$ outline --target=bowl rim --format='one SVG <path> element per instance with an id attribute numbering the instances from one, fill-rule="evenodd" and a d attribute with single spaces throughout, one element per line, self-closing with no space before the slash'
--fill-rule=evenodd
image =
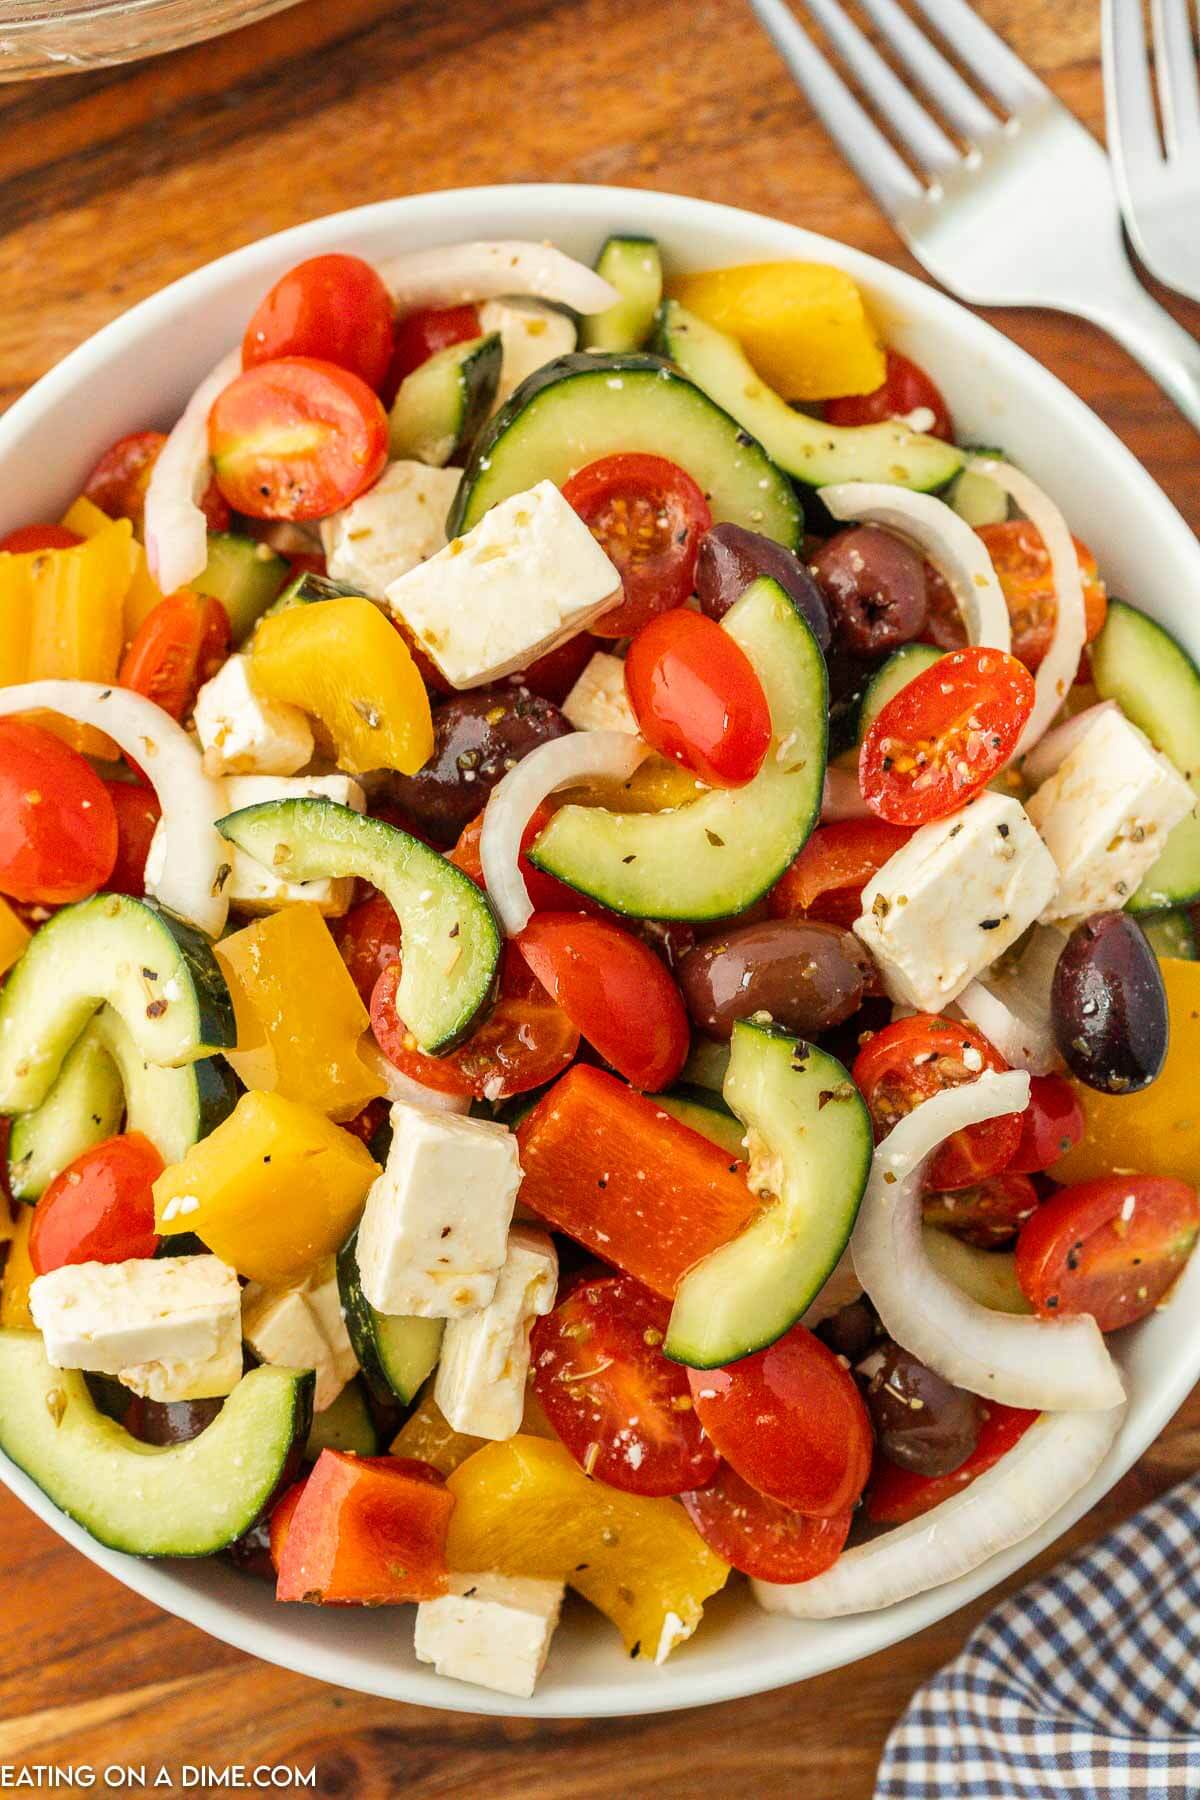
<path id="1" fill-rule="evenodd" d="M 1064 411 L 1117 462 L 1133 508 L 1147 510 L 1175 556 L 1200 573 L 1200 547 L 1185 521 L 1148 472 L 1105 423 L 1041 363 L 979 316 L 907 272 L 832 238 L 754 211 L 654 189 L 566 183 L 520 183 L 445 189 L 371 203 L 311 219 L 241 246 L 185 274 L 106 324 L 66 355 L 0 417 L 0 458 L 14 454 L 30 426 L 149 332 L 172 327 L 205 298 L 244 278 L 267 278 L 296 259 L 394 227 L 397 241 L 450 242 L 462 239 L 466 221 L 494 211 L 503 231 L 545 236 L 547 217 L 601 234 L 637 218 L 639 227 L 685 246 L 692 225 L 791 244 L 790 255 L 832 261 L 885 297 L 884 305 L 936 325 L 940 321 L 1020 379 L 1021 386 L 1061 415 Z M 444 1710 L 509 1717 L 601 1717 L 651 1714 L 746 1697 L 859 1661 L 939 1621 L 1014 1572 L 1074 1524 L 1130 1468 L 1185 1398 L 1200 1374 L 1200 1329 L 1187 1350 L 1157 1374 L 1152 1391 L 1124 1421 L 1113 1448 L 1093 1480 L 1038 1531 L 954 1582 L 879 1612 L 857 1616 L 861 1646 L 824 1655 L 808 1633 L 764 1659 L 730 1657 L 717 1671 L 689 1667 L 686 1649 L 662 1671 L 638 1664 L 636 1686 L 618 1652 L 613 1658 L 614 1679 L 556 1683 L 525 1702 L 382 1659 L 378 1650 L 344 1649 L 339 1631 L 325 1638 L 286 1618 L 263 1621 L 222 1595 L 201 1591 L 178 1575 L 175 1565 L 143 1561 L 106 1549 L 55 1507 L 30 1478 L 0 1454 L 0 1479 L 60 1536 L 127 1587 L 220 1640 L 282 1667 L 364 1693 Z M 1179 1309 L 1200 1298 L 1199 1258 L 1180 1282 Z"/>

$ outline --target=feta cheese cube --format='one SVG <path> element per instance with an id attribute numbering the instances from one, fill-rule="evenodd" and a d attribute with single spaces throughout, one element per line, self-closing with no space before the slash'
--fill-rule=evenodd
<path id="1" fill-rule="evenodd" d="M 415 461 L 401 460 L 390 463 L 374 486 L 348 506 L 321 521 L 320 531 L 330 577 L 357 589 L 363 596 L 382 601 L 389 585 L 446 546 L 445 522 L 461 476 L 459 469 L 440 469 Z"/>
<path id="2" fill-rule="evenodd" d="M 578 335 L 574 324 L 563 312 L 532 299 L 488 300 L 478 309 L 482 333 L 498 332 L 501 340 L 501 373 L 495 404 L 497 409 L 527 377 L 548 362 L 575 349 Z"/>
<path id="3" fill-rule="evenodd" d="M 243 1357 L 240 1333 L 235 1323 L 231 1321 L 222 1329 L 220 1348 L 211 1356 L 195 1363 L 166 1360 L 146 1362 L 121 1370 L 118 1377 L 121 1384 L 142 1397 L 161 1403 L 168 1403 L 226 1396 L 236 1387 L 243 1374 Z"/>
<path id="4" fill-rule="evenodd" d="M 886 991 L 892 999 L 937 1014 L 1014 942 L 1050 903 L 1058 882 L 1055 864 L 1017 800 L 987 790 L 961 812 L 922 827 L 880 869 L 862 892 L 863 911 L 853 928 L 878 965 Z"/>
<path id="5" fill-rule="evenodd" d="M 534 1319 L 552 1310 L 557 1286 L 557 1256 L 551 1239 L 543 1232 L 518 1225 L 510 1231 L 507 1254 L 492 1300 L 470 1316 L 453 1320 L 446 1326 L 435 1383 L 435 1401 L 455 1431 L 495 1441 L 509 1439 L 521 1429 L 530 1355 L 530 1335 Z"/>
<path id="6" fill-rule="evenodd" d="M 416 1616 L 414 1646 L 418 1660 L 433 1664 L 438 1674 L 482 1686 L 516 1697 L 529 1698 L 545 1665 L 564 1596 L 564 1582 L 482 1573 L 451 1575 L 451 1593 L 419 1604 Z"/>
<path id="7" fill-rule="evenodd" d="M 300 1285 L 272 1289 L 251 1281 L 242 1293 L 242 1337 L 261 1362 L 286 1367 L 313 1369 L 315 1376 L 314 1411 L 321 1412 L 333 1403 L 358 1367 L 342 1314 L 335 1273 L 322 1271 L 324 1280 L 315 1275 Z"/>
<path id="8" fill-rule="evenodd" d="M 385 1167 L 368 1192 L 356 1250 L 364 1296 L 375 1309 L 386 1314 L 458 1319 L 490 1303 L 507 1253 L 507 1236 L 521 1174 L 515 1137 L 504 1125 L 429 1111 L 399 1101 L 389 1111 L 393 1135 Z"/>
<path id="9" fill-rule="evenodd" d="M 584 629 L 621 597 L 621 575 L 554 483 L 547 480 L 494 506 L 473 529 L 388 587 L 387 603 L 455 689 L 471 688 L 526 667 L 561 642 Z"/>
<path id="10" fill-rule="evenodd" d="M 623 659 L 606 652 L 595 652 L 562 703 L 561 711 L 576 730 L 611 730 L 638 734 L 639 727 L 626 693 Z"/>
<path id="11" fill-rule="evenodd" d="M 1185 778 L 1123 714 L 1116 710 L 1100 713 L 1090 730 L 1028 801 L 1028 812 L 1060 871 L 1058 890 L 1043 915 L 1047 920 L 1069 919 L 1096 911 L 1122 908 L 1161 853 L 1168 833 L 1193 809 L 1197 800 Z"/>
<path id="12" fill-rule="evenodd" d="M 194 724 L 201 745 L 206 772 L 215 777 L 235 773 L 288 776 L 303 768 L 314 756 L 314 739 L 307 718 L 298 707 L 261 696 L 253 684 L 250 657 L 238 654 L 229 657 L 215 676 L 200 688 L 194 708 Z"/>

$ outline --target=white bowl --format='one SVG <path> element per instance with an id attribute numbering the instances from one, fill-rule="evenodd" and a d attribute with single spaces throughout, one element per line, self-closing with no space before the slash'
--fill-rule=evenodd
<path id="1" fill-rule="evenodd" d="M 1200 588 L 1200 546 L 1161 491 L 1111 432 L 1070 391 L 996 331 L 942 295 L 864 254 L 798 228 L 693 199 L 616 188 L 532 185 L 453 191 L 372 205 L 297 227 L 225 257 L 142 303 L 72 353 L 0 419 L 1 531 L 61 512 L 98 454 L 119 435 L 146 425 L 169 426 L 197 381 L 242 332 L 251 310 L 273 279 L 304 256 L 339 248 L 378 258 L 405 248 L 483 237 L 546 237 L 589 262 L 609 231 L 627 230 L 660 238 L 674 266 L 706 267 L 766 258 L 808 258 L 840 264 L 863 285 L 889 341 L 931 370 L 966 440 L 1000 446 L 1047 487 L 1096 554 L 1113 589 L 1152 612 L 1200 658 L 1200 625 L 1191 602 Z M 308 1675 L 387 1698 L 469 1712 L 550 1717 L 649 1713 L 711 1703 L 780 1686 L 853 1661 L 906 1638 L 986 1590 L 1044 1547 L 1099 1499 L 1155 1437 L 1200 1376 L 1200 1262 L 1195 1259 L 1170 1307 L 1118 1342 L 1132 1402 L 1123 1428 L 1097 1477 L 1041 1532 L 948 1586 L 875 1614 L 825 1623 L 794 1622 L 758 1611 L 743 1583 L 711 1603 L 698 1635 L 660 1670 L 627 1660 L 611 1627 L 580 1606 L 563 1625 L 535 1699 L 524 1703 L 440 1678 L 413 1658 L 411 1610 L 334 1611 L 275 1605 L 266 1586 L 220 1565 L 142 1562 L 101 1548 L 61 1515 L 29 1480 L 0 1457 L 0 1476 L 50 1527 L 129 1587 L 234 1646 Z"/>

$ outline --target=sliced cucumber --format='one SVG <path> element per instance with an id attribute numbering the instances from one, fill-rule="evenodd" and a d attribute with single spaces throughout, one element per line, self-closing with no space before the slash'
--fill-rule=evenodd
<path id="1" fill-rule="evenodd" d="M 1123 601 L 1111 599 L 1104 627 L 1091 647 L 1092 679 L 1101 698 L 1116 700 L 1127 717 L 1145 732 L 1155 747 L 1169 757 L 1200 797 L 1200 670 L 1174 638 L 1148 616 Z M 1200 896 L 1200 814 L 1192 812 L 1169 835 L 1164 850 L 1129 903 L 1128 910 L 1139 914 L 1185 904 Z"/>
<path id="2" fill-rule="evenodd" d="M 293 1464 L 310 1426 L 313 1381 L 312 1372 L 270 1368 L 254 1369 L 241 1380 L 211 1425 L 189 1442 L 168 1447 L 143 1444 L 96 1408 L 81 1372 L 51 1368 L 38 1333 L 0 1329 L 0 1449 L 64 1512 L 109 1548 L 144 1556 L 200 1557 L 215 1553 L 253 1526 Z"/>
<path id="3" fill-rule="evenodd" d="M 681 1082 L 692 1088 L 710 1090 L 721 1096 L 730 1058 L 729 1045 L 697 1035 L 693 1040 L 692 1047 L 680 1077 Z"/>
<path id="4" fill-rule="evenodd" d="M 558 358 L 528 378 L 497 413 L 478 440 L 451 507 L 446 531 L 451 539 L 471 529 L 491 506 L 548 478 L 561 486 L 573 472 L 603 457 L 620 452 L 643 452 L 662 456 L 685 468 L 705 491 L 715 520 L 742 524 L 795 549 L 803 529 L 802 509 L 791 484 L 733 418 L 695 385 L 652 356 L 578 352 Z"/>
<path id="5" fill-rule="evenodd" d="M 232 1002 L 207 938 L 169 913 L 129 896 L 101 894 L 58 911 L 34 936 L 0 992 L 0 1114 L 24 1113 L 42 1105 L 68 1052 L 102 1002 L 107 1001 L 123 1019 L 142 1058 L 154 1065 L 176 1067 L 237 1043 Z"/>
<path id="6" fill-rule="evenodd" d="M 1143 932 L 1158 958 L 1180 960 L 1198 960 L 1196 933 L 1190 915 L 1181 909 L 1144 917 L 1141 921 Z"/>
<path id="7" fill-rule="evenodd" d="M 93 1023 L 87 1026 L 65 1056 L 58 1076 L 40 1107 L 13 1119 L 8 1146 L 8 1181 L 14 1199 L 34 1203 L 53 1179 L 77 1157 L 119 1130 L 125 1104 L 120 1074 Z"/>
<path id="8" fill-rule="evenodd" d="M 234 644 L 242 642 L 277 595 L 288 576 L 288 562 L 264 543 L 239 533 L 208 533 L 208 561 L 204 570 L 191 584 L 198 592 L 220 599 L 228 615 Z"/>
<path id="9" fill-rule="evenodd" d="M 776 464 L 804 483 L 816 487 L 846 481 L 884 482 L 926 492 L 943 486 L 963 465 L 964 452 L 955 446 L 892 421 L 860 427 L 837 427 L 795 410 L 761 380 L 735 340 L 689 312 L 676 301 L 667 300 L 660 309 L 655 347 L 753 435 Z"/>
<path id="10" fill-rule="evenodd" d="M 940 659 L 943 653 L 932 646 L 915 642 L 902 646 L 892 653 L 870 678 L 864 690 L 858 715 L 857 740 L 860 745 L 883 706 L 914 678 Z"/>
<path id="11" fill-rule="evenodd" d="M 649 338 L 662 297 L 663 271 L 659 246 L 652 237 L 610 236 L 603 246 L 595 265 L 597 273 L 616 289 L 622 298 L 605 312 L 585 317 L 580 326 L 580 345 L 585 350 L 622 353 L 640 350 Z"/>
<path id="12" fill-rule="evenodd" d="M 828 1054 L 772 1025 L 741 1021 L 734 1025 L 724 1096 L 745 1126 L 750 1148 L 749 1185 L 769 1197 L 763 1211 L 738 1237 L 706 1257 L 686 1275 L 676 1294 L 664 1350 L 669 1357 L 694 1367 L 714 1367 L 741 1358 L 775 1341 L 806 1311 L 840 1258 L 854 1223 L 871 1166 L 873 1137 L 870 1114 L 844 1067 Z"/>
<path id="13" fill-rule="evenodd" d="M 434 354 L 403 380 L 390 414 L 389 454 L 393 460 L 414 460 L 440 468 L 467 451 L 492 410 L 501 376 L 502 348 L 498 331 L 452 345 Z"/>
<path id="14" fill-rule="evenodd" d="M 106 1005 L 97 1015 L 92 1025 L 118 1068 L 125 1095 L 125 1130 L 138 1131 L 151 1140 L 168 1166 L 181 1160 L 188 1150 L 215 1129 L 235 1108 L 240 1088 L 231 1070 L 221 1057 L 205 1057 L 176 1069 L 146 1062 L 121 1017 Z"/>
<path id="15" fill-rule="evenodd" d="M 973 528 L 1000 523 L 1008 519 L 1009 497 L 1005 489 L 989 477 L 964 468 L 950 485 L 945 498 L 954 510 Z M 1003 451 L 993 447 L 969 446 L 966 453 L 972 456 L 991 457 L 997 460 L 1007 460 Z"/>
<path id="16" fill-rule="evenodd" d="M 356 1256 L 357 1230 L 347 1241 L 336 1259 L 339 1293 L 350 1341 L 366 1380 L 379 1395 L 410 1404 L 438 1361 L 445 1321 L 438 1319 L 384 1315 L 371 1306 L 363 1293 Z"/>
<path id="17" fill-rule="evenodd" d="M 819 817 L 826 758 L 827 728 L 827 679 L 824 658 L 806 622 L 779 585 L 765 576 L 753 582 L 722 621 L 724 627 L 747 655 L 765 689 L 772 720 L 772 739 L 759 774 L 741 789 L 712 790 L 669 812 L 634 814 L 572 804 L 559 810 L 537 839 L 531 854 L 537 866 L 617 911 L 639 917 L 700 920 L 742 912 L 771 887 L 799 851 Z"/>
<path id="18" fill-rule="evenodd" d="M 654 1104 L 728 1153 L 732 1159 L 743 1160 L 745 1156 L 745 1128 L 737 1117 L 714 1092 L 708 1089 L 681 1085 L 668 1092 L 655 1094 Z"/>
<path id="19" fill-rule="evenodd" d="M 297 606 L 338 598 L 364 597 L 356 587 L 311 572 L 301 571 L 278 595 L 262 614 L 263 618 L 271 617 Z"/>
<path id="20" fill-rule="evenodd" d="M 926 1256 L 937 1272 L 981 1305 L 992 1311 L 1016 1314 L 1029 1314 L 1033 1310 L 1017 1279 L 1013 1252 L 986 1249 L 968 1243 L 941 1229 L 926 1226 L 921 1233 Z"/>
<path id="21" fill-rule="evenodd" d="M 497 976 L 502 936 L 484 893 L 444 857 L 403 831 L 325 798 L 299 798 L 258 803 L 218 820 L 218 830 L 235 845 L 268 867 L 287 869 L 289 881 L 358 876 L 382 891 L 400 918 L 403 947 L 403 971 L 397 995 L 397 1010 L 422 1049 L 431 1055 L 450 1050 L 468 1032 L 475 1017 L 490 998 Z"/>
<path id="22" fill-rule="evenodd" d="M 352 1379 L 329 1407 L 314 1415 L 305 1450 L 305 1460 L 314 1461 L 325 1448 L 365 1456 L 377 1455 L 380 1449 L 380 1441 L 360 1380 Z"/>

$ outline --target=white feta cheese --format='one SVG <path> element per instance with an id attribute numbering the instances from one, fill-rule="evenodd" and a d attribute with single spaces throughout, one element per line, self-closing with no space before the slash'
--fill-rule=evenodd
<path id="1" fill-rule="evenodd" d="M 1186 780 L 1166 757 L 1155 750 L 1146 735 L 1115 709 L 1100 714 L 1087 733 L 1028 802 L 1028 812 L 1060 871 L 1058 890 L 1043 915 L 1047 920 L 1068 919 L 1093 912 L 1122 908 L 1161 853 L 1168 833 L 1194 808 L 1197 800 Z"/>
<path id="2" fill-rule="evenodd" d="M 551 1239 L 543 1232 L 518 1225 L 509 1232 L 507 1255 L 491 1301 L 470 1316 L 453 1320 L 446 1326 L 435 1383 L 435 1402 L 456 1432 L 495 1441 L 509 1439 L 521 1429 L 530 1354 L 530 1335 L 534 1319 L 553 1308 L 557 1282 L 557 1256 Z"/>
<path id="3" fill-rule="evenodd" d="M 46 1357 L 53 1366 L 117 1375 L 149 1398 L 194 1398 L 230 1392 L 241 1375 L 240 1287 L 235 1272 L 213 1255 L 200 1255 L 66 1265 L 36 1278 L 30 1286 L 30 1311 L 43 1337 Z"/>
<path id="4" fill-rule="evenodd" d="M 515 1136 L 502 1124 L 430 1112 L 400 1101 L 389 1111 L 393 1134 L 386 1165 L 369 1190 L 358 1237 L 357 1255 L 364 1296 L 375 1309 L 386 1314 L 458 1319 L 491 1302 L 507 1252 L 507 1237 L 521 1175 Z"/>
<path id="5" fill-rule="evenodd" d="M 452 1592 L 437 1599 L 420 1603 L 416 1613 L 414 1648 L 418 1660 L 435 1665 L 436 1673 L 521 1698 L 529 1698 L 545 1665 L 564 1596 L 564 1584 L 560 1581 L 482 1573 L 452 1575 Z"/>
<path id="6" fill-rule="evenodd" d="M 862 891 L 863 912 L 853 928 L 878 965 L 887 994 L 894 1000 L 935 1014 L 951 1002 L 1046 910 L 1058 884 L 1055 864 L 1017 800 L 987 790 L 961 812 L 922 827 L 882 867 Z"/>
<path id="7" fill-rule="evenodd" d="M 388 587 L 387 603 L 455 689 L 471 688 L 526 667 L 560 643 L 584 629 L 621 597 L 621 576 L 585 524 L 553 483 L 547 480 L 494 506 L 473 529 Z"/>
<path id="8" fill-rule="evenodd" d="M 626 693 L 623 658 L 602 651 L 594 653 L 563 702 L 561 710 L 570 723 L 578 730 L 611 730 L 637 734 L 639 727 Z"/>
<path id="9" fill-rule="evenodd" d="M 576 325 L 564 313 L 532 299 L 488 300 L 478 309 L 482 333 L 496 332 L 500 335 L 502 358 L 500 379 L 495 405 L 500 406 L 527 377 L 548 362 L 575 349 L 577 341 Z"/>
<path id="10" fill-rule="evenodd" d="M 445 523 L 462 471 L 436 468 L 417 461 L 400 460 L 390 463 L 374 486 L 347 507 L 321 520 L 320 531 L 330 577 L 359 590 L 365 596 L 381 602 L 389 585 L 446 546 Z"/>
<path id="11" fill-rule="evenodd" d="M 251 1281 L 242 1293 L 242 1337 L 260 1361 L 282 1367 L 311 1368 L 315 1374 L 314 1411 L 321 1412 L 333 1403 L 358 1367 L 343 1318 L 335 1273 L 323 1271 L 324 1280 L 315 1275 L 299 1285 L 273 1289 Z"/>
<path id="12" fill-rule="evenodd" d="M 206 772 L 215 777 L 235 773 L 288 776 L 303 768 L 314 756 L 314 739 L 306 716 L 298 707 L 266 698 L 257 691 L 252 680 L 251 659 L 243 654 L 230 655 L 217 674 L 200 688 L 192 717 L 202 750 Z"/>

